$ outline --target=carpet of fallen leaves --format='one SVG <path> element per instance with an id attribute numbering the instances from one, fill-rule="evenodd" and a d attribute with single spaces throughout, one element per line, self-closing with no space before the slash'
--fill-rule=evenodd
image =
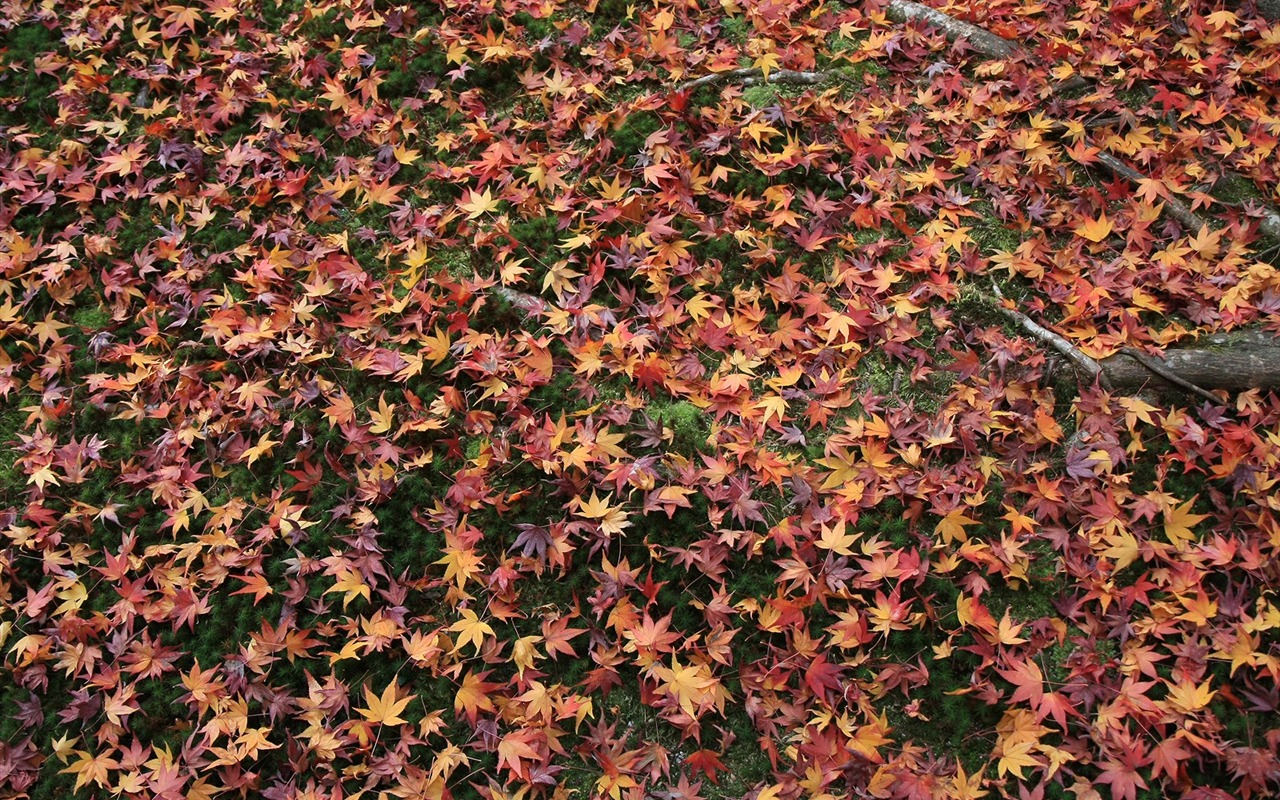
<path id="1" fill-rule="evenodd" d="M 0 17 L 0 663 L 0 794 L 5 797 L 522 798 L 1253 798 L 1280 792 L 1280 397 L 1254 390 L 1213 403 L 1176 396 L 1124 396 L 1078 379 L 999 315 L 992 286 L 1094 357 L 1245 327 L 1280 331 L 1280 274 L 1257 229 L 1263 204 L 1280 201 L 1280 30 L 1240 8 L 1146 0 L 957 3 L 940 9 L 1021 44 L 1014 57 L 992 62 L 923 23 L 894 24 L 876 0 L 658 0 L 313 1 L 5 0 Z M 1163 208 L 1177 198 L 1214 224 L 1188 231 Z M 1131 183 L 1098 167 L 1105 150 L 1148 177 Z M 821 73 L 809 86 L 766 82 L 779 69 Z"/>

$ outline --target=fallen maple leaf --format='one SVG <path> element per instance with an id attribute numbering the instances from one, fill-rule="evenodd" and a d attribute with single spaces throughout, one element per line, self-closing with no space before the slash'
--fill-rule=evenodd
<path id="1" fill-rule="evenodd" d="M 1099 243 L 1106 239 L 1113 232 L 1113 225 L 1103 212 L 1098 219 L 1085 219 L 1072 229 L 1076 234 L 1089 241 Z"/>
<path id="2" fill-rule="evenodd" d="M 398 697 L 399 688 L 396 682 L 392 681 L 383 691 L 380 695 L 376 695 L 370 690 L 368 683 L 363 685 L 366 707 L 355 709 L 358 713 L 367 720 L 375 724 L 390 725 L 406 724 L 407 720 L 399 716 L 416 696 L 412 694 L 404 697 Z"/>
<path id="3" fill-rule="evenodd" d="M 461 612 L 463 619 L 456 621 L 450 626 L 449 631 L 460 633 L 455 648 L 455 652 L 470 642 L 474 645 L 476 654 L 480 653 L 485 636 L 494 636 L 495 632 L 493 628 L 478 617 L 474 611 L 465 607 Z"/>
<path id="4" fill-rule="evenodd" d="M 1164 528 L 1166 536 L 1179 552 L 1185 551 L 1187 544 L 1197 539 L 1192 527 L 1210 517 L 1209 515 L 1192 513 L 1191 509 L 1198 497 L 1198 495 L 1179 506 L 1164 509 Z"/>
<path id="5" fill-rule="evenodd" d="M 459 207 L 467 213 L 467 219 L 474 220 L 486 213 L 497 209 L 500 201 L 495 199 L 487 186 L 482 194 L 472 190 L 468 190 L 468 199 L 459 203 Z"/>
<path id="6" fill-rule="evenodd" d="M 705 666 L 691 664 L 683 667 L 673 656 L 671 669 L 660 664 L 655 667 L 654 674 L 661 682 L 659 692 L 675 697 L 681 709 L 690 717 L 696 717 L 697 708 L 705 701 L 716 682 L 710 675 Z"/>

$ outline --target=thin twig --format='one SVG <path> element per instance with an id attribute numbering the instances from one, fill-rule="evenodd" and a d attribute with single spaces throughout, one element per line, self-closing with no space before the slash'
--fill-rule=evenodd
<path id="1" fill-rule="evenodd" d="M 1060 335 L 1048 330 L 1017 310 L 998 305 L 1000 311 L 1014 321 L 1035 338 L 1048 345 L 1068 359 L 1082 372 L 1107 384 L 1107 376 L 1101 364 Z M 1163 364 L 1141 352 L 1129 347 L 1123 347 L 1117 353 L 1133 359 L 1156 376 L 1216 404 L 1221 402 L 1219 398 L 1203 388 L 1181 377 Z M 1005 299 L 998 285 L 993 280 L 992 285 L 993 292 L 1002 303 Z"/>
<path id="2" fill-rule="evenodd" d="M 1152 373 L 1165 380 L 1216 404 L 1221 403 L 1220 399 L 1205 389 L 1183 378 L 1156 360 L 1133 348 L 1123 346 L 1118 353 L 1132 358 Z"/>
<path id="3" fill-rule="evenodd" d="M 1069 360 L 1082 372 L 1093 378 L 1104 377 L 1100 364 L 1063 337 L 1040 325 L 1018 310 L 1006 307 L 1002 304 L 1005 299 L 997 284 L 993 281 L 992 286 L 993 292 L 1001 303 L 997 306 L 1001 312 L 1019 325 L 1028 333 L 1045 344 L 1051 347 Z"/>
<path id="4" fill-rule="evenodd" d="M 1207 221 L 1195 213 L 1187 206 L 1178 199 L 1171 197 L 1165 197 L 1165 210 L 1178 221 L 1191 233 L 1197 233 L 1208 225 Z M 1135 183 L 1145 179 L 1146 177 L 1111 154 L 1104 152 L 1098 152 L 1097 161 L 1113 174 L 1124 178 Z"/>
<path id="5" fill-rule="evenodd" d="M 725 83 L 741 83 L 748 86 L 761 84 L 808 85 L 819 84 L 840 74 L 838 70 L 802 71 L 783 69 L 772 70 L 766 75 L 762 69 L 751 67 L 713 73 L 681 83 L 676 87 L 676 91 L 687 91 L 710 85 Z"/>

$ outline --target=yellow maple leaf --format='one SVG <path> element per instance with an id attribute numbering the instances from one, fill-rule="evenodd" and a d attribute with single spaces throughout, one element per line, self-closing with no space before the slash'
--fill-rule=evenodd
<path id="1" fill-rule="evenodd" d="M 477 614 L 471 609 L 461 609 L 462 619 L 457 621 L 450 626 L 449 630 L 460 634 L 454 649 L 454 653 L 468 643 L 473 643 L 477 655 L 481 650 L 485 636 L 494 636 L 495 632 L 493 628 L 479 618 Z"/>
<path id="2" fill-rule="evenodd" d="M 76 750 L 77 760 L 61 771 L 60 774 L 73 774 L 77 776 L 73 791 L 77 791 L 91 782 L 100 787 L 106 788 L 110 784 L 109 769 L 119 769 L 120 763 L 104 753 L 96 756 L 86 751 Z"/>
<path id="3" fill-rule="evenodd" d="M 371 419 L 374 424 L 369 428 L 369 432 L 373 434 L 379 434 L 388 432 L 392 428 L 395 405 L 389 406 L 385 399 L 385 393 L 379 395 L 378 411 L 370 411 Z"/>
<path id="4" fill-rule="evenodd" d="M 753 61 L 753 66 L 761 71 L 765 81 L 767 81 L 771 70 L 776 69 L 780 67 L 780 61 L 776 52 L 769 51 L 763 54 Z"/>
<path id="5" fill-rule="evenodd" d="M 997 770 L 999 777 L 1003 778 L 1006 773 L 1011 773 L 1020 780 L 1024 780 L 1023 767 L 1039 767 L 1043 764 L 1033 753 L 1039 741 L 1030 738 L 1018 736 L 1005 738 L 997 746 L 995 754 L 999 756 L 997 764 Z"/>
<path id="6" fill-rule="evenodd" d="M 965 526 L 977 524 L 978 521 L 965 515 L 963 508 L 956 508 L 951 511 L 938 522 L 934 532 L 942 534 L 945 543 L 949 544 L 957 541 L 963 544 L 967 542 L 968 538 L 965 532 Z"/>
<path id="7" fill-rule="evenodd" d="M 1114 559 L 1115 563 L 1113 569 L 1117 572 L 1125 568 L 1136 560 L 1141 553 L 1141 544 L 1127 529 L 1121 528 L 1116 532 L 1105 536 L 1104 541 L 1110 545 L 1101 555 L 1106 558 Z"/>
<path id="8" fill-rule="evenodd" d="M 771 417 L 775 417 L 780 423 L 785 421 L 788 408 L 787 400 L 776 394 L 770 394 L 754 404 L 755 408 L 763 410 L 764 414 L 761 422 L 767 425 Z"/>
<path id="9" fill-rule="evenodd" d="M 743 128 L 742 132 L 751 137 L 754 142 L 758 147 L 761 144 L 762 138 L 767 141 L 778 135 L 779 131 L 772 126 L 762 121 L 757 120 L 750 123 Z"/>
<path id="10" fill-rule="evenodd" d="M 433 335 L 421 337 L 420 341 L 423 347 L 423 354 L 434 365 L 438 365 L 448 357 L 452 345 L 448 334 L 436 327 Z"/>
<path id="11" fill-rule="evenodd" d="M 567 260 L 560 260 L 549 267 L 542 283 L 542 289 L 544 293 L 549 287 L 559 298 L 563 298 L 566 293 L 574 290 L 575 286 L 573 279 L 581 276 L 584 274 L 571 268 Z"/>
<path id="12" fill-rule="evenodd" d="M 683 711 L 690 717 L 696 717 L 695 702 L 699 705 L 707 699 L 716 684 L 715 679 L 711 677 L 705 666 L 695 665 L 682 666 L 674 656 L 671 669 L 661 665 L 655 667 L 655 674 L 663 684 L 659 688 L 661 692 L 675 697 Z"/>
<path id="13" fill-rule="evenodd" d="M 446 53 L 446 63 L 457 64 L 461 65 L 468 60 L 467 49 L 465 45 L 460 42 L 455 41 L 448 46 Z"/>
<path id="14" fill-rule="evenodd" d="M 538 651 L 536 645 L 543 640 L 542 636 L 535 635 L 518 638 L 513 646 L 512 660 L 517 668 L 518 675 L 522 678 L 525 670 L 534 666 L 537 659 L 542 657 Z"/>
<path id="15" fill-rule="evenodd" d="M 1218 10 L 1211 13 L 1205 18 L 1208 23 L 1216 29 L 1221 29 L 1235 26 L 1238 22 L 1238 17 L 1232 12 L 1228 10 Z"/>
<path id="16" fill-rule="evenodd" d="M 1118 403 L 1125 411 L 1126 426 L 1130 432 L 1134 431 L 1136 423 L 1140 421 L 1148 425 L 1154 425 L 1155 423 L 1150 413 L 1157 410 L 1155 406 L 1150 405 L 1137 398 L 1127 397 L 1118 398 Z"/>
<path id="17" fill-rule="evenodd" d="M 855 555 L 850 548 L 857 540 L 858 536 L 856 532 L 846 534 L 846 524 L 844 520 L 840 520 L 836 525 L 829 527 L 825 525 L 820 526 L 821 536 L 815 543 L 816 547 L 834 552 L 840 555 L 850 556 Z"/>
<path id="18" fill-rule="evenodd" d="M 360 654 L 361 646 L 361 642 L 357 640 L 346 640 L 339 652 L 327 651 L 323 654 L 328 656 L 330 661 L 330 667 L 341 661 L 346 660 L 358 659 Z"/>
<path id="19" fill-rule="evenodd" d="M 975 800 L 985 796 L 989 793 L 981 788 L 983 775 L 982 769 L 971 776 L 967 775 L 961 763 L 957 762 L 957 770 L 952 784 L 950 796 L 956 800 Z"/>
<path id="20" fill-rule="evenodd" d="M 250 467 L 258 459 L 269 454 L 279 442 L 274 440 L 270 439 L 268 434 L 263 434 L 260 438 L 257 444 L 243 451 L 240 460 Z"/>
<path id="21" fill-rule="evenodd" d="M 854 455 L 837 446 L 829 445 L 828 450 L 829 455 L 825 458 L 817 459 L 816 463 L 827 468 L 833 470 L 820 488 L 824 490 L 835 488 L 841 486 L 857 477 L 860 473 L 862 466 Z"/>
<path id="22" fill-rule="evenodd" d="M 79 741 L 79 735 L 68 739 L 66 733 L 52 741 L 51 745 L 54 755 L 65 764 L 72 753 L 74 747 Z"/>
<path id="23" fill-rule="evenodd" d="M 1184 551 L 1187 544 L 1197 538 L 1192 529 L 1193 526 L 1209 517 L 1205 515 L 1191 513 L 1191 509 L 1198 496 L 1197 495 L 1176 508 L 1165 508 L 1164 513 L 1165 520 L 1164 524 L 1166 536 L 1178 551 Z"/>
<path id="24" fill-rule="evenodd" d="M 706 294 L 702 292 L 698 292 L 686 302 L 685 307 L 686 311 L 694 321 L 695 323 L 700 324 L 709 317 L 711 312 L 715 310 L 716 306 L 713 300 Z"/>
<path id="25" fill-rule="evenodd" d="M 601 499 L 594 490 L 592 496 L 589 500 L 580 500 L 580 506 L 579 513 L 585 518 L 599 521 L 601 531 L 609 536 L 622 533 L 625 528 L 631 526 L 626 514 L 621 507 L 610 507 L 608 503 L 609 496 Z"/>
<path id="26" fill-rule="evenodd" d="M 522 768 L 521 759 L 535 761 L 539 758 L 538 754 L 523 737 L 528 735 L 522 732 L 516 732 L 507 735 L 500 740 L 498 746 L 498 769 L 503 768 L 504 764 L 515 775 L 520 775 Z"/>
<path id="27" fill-rule="evenodd" d="M 127 147 L 118 153 L 101 157 L 100 161 L 105 165 L 99 168 L 102 174 L 114 173 L 123 176 L 129 175 L 134 171 L 137 164 L 145 158 L 144 145 L 135 143 Z"/>
<path id="28" fill-rule="evenodd" d="M 485 188 L 484 193 L 479 193 L 474 190 L 468 190 L 468 200 L 459 203 L 459 207 L 466 212 L 468 220 L 473 220 L 488 212 L 496 210 L 499 204 L 499 200 L 494 199 L 489 189 Z"/>
<path id="29" fill-rule="evenodd" d="M 393 149 L 393 155 L 398 162 L 403 165 L 410 165 L 418 161 L 421 157 L 421 152 L 416 149 L 409 149 L 401 145 L 396 145 Z"/>
<path id="30" fill-rule="evenodd" d="M 454 708 L 456 713 L 466 715 L 469 720 L 474 721 L 480 711 L 491 712 L 496 708 L 486 693 L 493 685 L 484 683 L 483 677 L 489 673 L 478 674 L 469 672 L 465 677 L 455 696 Z"/>
<path id="31" fill-rule="evenodd" d="M 51 484 L 55 486 L 60 485 L 56 475 L 51 466 L 45 465 L 33 472 L 27 479 L 28 484 L 35 483 L 42 492 L 47 485 Z"/>
<path id="32" fill-rule="evenodd" d="M 1206 707 L 1215 695 L 1217 691 L 1209 689 L 1213 680 L 1209 679 L 1198 685 L 1190 681 L 1182 681 L 1170 687 L 1167 697 L 1167 702 L 1176 709 L 1184 713 L 1193 713 Z"/>
<path id="33" fill-rule="evenodd" d="M 368 721 L 379 724 L 388 725 L 404 724 L 408 721 L 399 715 L 416 696 L 412 694 L 398 699 L 398 684 L 394 681 L 383 690 L 380 696 L 373 694 L 367 683 L 363 686 L 366 708 L 356 708 L 357 712 Z"/>
<path id="34" fill-rule="evenodd" d="M 583 516 L 589 519 L 599 519 L 604 517 L 609 513 L 608 496 L 600 498 L 597 492 L 593 491 L 591 498 L 587 500 L 580 501 L 580 506 L 579 513 Z"/>
<path id="35" fill-rule="evenodd" d="M 1023 627 L 1023 623 L 1014 623 L 1007 608 L 999 623 L 995 635 L 986 637 L 993 643 L 1008 645 L 1018 644 L 1028 642 L 1026 638 L 1018 636 Z"/>
<path id="36" fill-rule="evenodd" d="M 367 602 L 372 598 L 369 586 L 365 583 L 361 575 L 357 571 L 346 569 L 340 569 L 335 584 L 324 592 L 325 595 L 336 592 L 344 592 L 343 605 L 344 611 L 349 603 L 357 597 L 363 597 Z"/>
<path id="37" fill-rule="evenodd" d="M 446 547 L 442 558 L 433 563 L 446 565 L 445 581 L 456 581 L 458 588 L 463 589 L 468 581 L 472 579 L 480 573 L 483 563 L 483 556 L 470 549 L 462 548 Z"/>

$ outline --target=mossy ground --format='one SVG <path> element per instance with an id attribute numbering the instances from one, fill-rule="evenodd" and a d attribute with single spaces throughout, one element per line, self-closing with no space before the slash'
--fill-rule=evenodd
<path id="1" fill-rule="evenodd" d="M 881 698 L 896 744 L 914 743 L 979 773 L 990 758 L 992 740 L 974 729 L 991 731 L 1000 715 L 968 693 L 979 660 L 960 641 L 948 658 L 932 657 L 941 643 L 937 627 L 926 625 L 881 636 L 870 649 L 879 666 L 928 662 L 930 679 L 908 692 L 889 691 Z M 439 560 L 444 538 L 414 518 L 449 492 L 458 471 L 491 455 L 494 435 L 477 425 L 427 442 L 431 463 L 400 475 L 394 486 L 373 502 L 379 545 L 393 574 L 419 577 Z M 689 598 L 705 600 L 710 581 L 686 584 L 691 569 L 662 556 L 659 547 L 684 547 L 709 535 L 709 501 L 696 494 L 674 514 L 629 512 L 630 531 L 619 550 L 656 580 L 669 582 L 658 597 L 682 631 L 700 628 Z M 279 593 L 255 601 L 233 582 L 210 593 L 216 611 L 190 630 L 169 631 L 162 642 L 181 643 L 205 666 L 222 662 L 287 612 Z M 1024 579 L 993 578 L 981 599 L 993 615 L 1027 623 L 1052 616 L 1066 588 L 1058 552 L 1036 540 Z M 306 493 L 308 518 L 318 523 L 295 542 L 274 541 L 263 550 L 266 575 L 273 587 L 288 584 L 288 558 L 325 558 L 346 532 L 330 524 L 357 491 L 350 477 L 328 476 Z M 719 783 L 704 783 L 704 798 L 741 798 L 770 777 L 770 764 L 744 706 L 736 702 L 707 729 L 703 747 L 727 741 Z M 271 223 L 268 214 L 251 209 L 240 223 L 193 229 L 186 242 L 205 264 L 201 287 L 225 292 L 230 304 L 253 304 L 236 252 L 256 240 L 253 228 Z M 858 389 L 926 419 L 938 416 L 954 387 L 949 379 L 912 382 L 908 363 L 873 350 L 860 358 L 853 379 Z M 511 484 L 538 487 L 509 509 L 477 511 L 468 521 L 486 531 L 483 554 L 496 562 L 508 553 L 516 526 L 562 516 L 568 495 L 527 464 L 505 476 Z M 374 282 L 392 279 L 397 268 L 383 209 L 354 202 L 309 229 L 337 240 Z M 368 42 L 373 69 L 387 72 L 378 89 L 393 109 L 408 108 L 424 94 L 421 79 L 451 69 L 440 46 L 396 41 Z M 568 351 L 558 346 L 554 377 L 531 390 L 525 402 L 535 415 L 560 417 L 629 397 L 633 387 L 619 377 L 588 380 L 572 371 Z M 450 680 L 404 669 L 404 658 L 388 650 L 332 663 L 336 676 L 354 686 L 404 680 L 420 700 L 406 714 L 416 723 L 427 710 L 451 708 L 456 687 Z M 211 504 L 249 500 L 248 523 L 265 521 L 264 499 L 297 484 L 289 457 L 280 454 L 249 465 L 229 465 L 204 486 Z M 650 391 L 641 409 L 661 430 L 660 455 L 698 461 L 713 452 L 711 415 L 691 402 Z M 0 94 L 16 98 L 0 110 L 3 124 L 33 126 L 39 147 L 56 147 L 61 133 L 50 126 L 58 83 L 34 70 L 6 71 Z M 88 352 L 90 336 L 108 330 L 121 342 L 133 338 L 143 322 L 91 291 L 77 297 L 68 337 L 75 350 L 74 384 L 100 369 Z M 633 680 L 608 696 L 599 718 L 615 721 L 632 739 L 660 744 L 678 764 L 695 746 L 642 700 Z M 155 207 L 131 199 L 93 209 L 90 223 L 113 238 L 113 256 L 127 259 L 152 247 L 170 221 Z M 168 542 L 163 517 L 111 471 L 103 468 L 66 496 L 99 507 L 115 504 L 143 544 Z M 509 227 L 497 238 L 531 261 L 526 287 L 539 288 L 546 273 L 540 257 L 558 251 L 567 234 L 562 220 L 536 207 L 504 208 Z M 104 436 L 111 460 L 124 465 L 140 460 L 164 430 L 160 420 L 133 421 L 87 403 L 74 419 L 79 432 Z M 696 262 L 720 266 L 708 290 L 722 297 L 760 282 L 740 242 L 684 226 Z M 323 144 L 299 155 L 298 166 L 317 169 L 325 161 L 362 157 L 364 144 L 338 135 L 339 116 L 313 106 L 287 118 L 283 133 Z M 494 119 L 520 114 L 542 122 L 546 109 L 518 105 L 521 64 L 481 63 L 458 84 L 492 102 Z M 610 115 L 603 135 L 628 171 L 639 167 L 649 137 L 668 127 L 685 130 L 666 110 Z M 573 569 L 527 578 L 520 591 L 543 608 L 563 614 L 582 607 L 596 586 L 582 558 Z M 724 182 L 726 196 L 756 197 L 781 186 L 838 199 L 845 190 L 829 176 L 797 168 L 769 175 L 741 168 Z M 776 549 L 769 545 L 758 554 L 733 553 L 724 586 L 734 600 L 775 596 L 780 579 Z M 932 544 L 901 500 L 890 497 L 859 518 L 858 533 L 906 550 Z M 1092 659 L 1112 665 L 1120 654 L 1117 644 L 1076 629 L 1038 654 L 1050 685 L 1066 680 L 1074 660 Z M 836 70 L 830 85 L 850 96 L 890 74 L 876 59 L 854 60 L 866 37 L 839 37 L 822 66 Z M 171 683 L 158 682 L 143 698 L 132 730 L 158 747 L 180 748 L 184 732 L 165 727 L 181 692 Z M 973 248 L 982 259 L 1015 250 L 1026 236 L 998 217 L 989 203 L 975 203 L 978 217 L 965 218 Z M 480 250 L 453 240 L 430 251 L 428 266 L 444 282 L 490 277 L 493 269 Z M 488 296 L 463 315 L 472 331 L 507 332 L 534 326 L 502 296 Z M 29 63 L 61 45 L 57 34 L 42 25 L 22 24 L 8 33 L 3 44 L 6 63 Z M 1145 461 L 1132 473 L 1130 491 L 1201 495 L 1196 511 L 1215 504 L 1198 479 L 1158 472 Z M 419 187 L 409 209 L 445 206 L 460 198 L 463 189 L 406 163 L 398 180 Z M 314 373 L 345 386 L 360 414 L 367 416 L 387 386 L 346 367 L 323 364 Z M 951 310 L 975 326 L 1009 327 L 984 287 L 964 283 Z M 901 262 L 911 251 L 903 231 L 888 224 L 854 231 L 854 248 L 877 247 L 882 262 Z M 313 436 L 313 449 L 343 464 L 345 435 L 312 407 L 294 417 Z M 41 396 L 27 387 L 10 396 L 0 416 L 0 442 L 13 445 Z M 754 112 L 793 106 L 809 89 L 765 84 L 746 88 L 742 98 Z M 247 114 L 235 117 L 203 141 L 214 150 L 265 137 Z M 593 44 L 634 14 L 633 3 L 602 0 L 589 17 Z M 949 577 L 932 576 L 922 586 L 920 599 L 939 617 L 953 609 L 959 591 Z M 60 205 L 46 215 L 22 214 L 13 227 L 28 236 L 65 229 L 76 215 Z M 556 21 L 518 14 L 492 25 L 540 41 L 557 35 Z M 758 535 L 789 513 L 780 490 L 755 486 L 765 520 L 742 524 Z M 803 457 L 816 461 L 841 422 L 864 411 L 855 404 L 824 428 L 805 432 Z M 0 495 L 15 508 L 30 489 L 21 468 L 0 463 Z M 1212 189 L 1217 200 L 1233 204 L 1259 196 L 1247 180 L 1224 177 Z M 34 797 L 66 796 L 73 781 L 51 759 Z M 296 27 L 319 42 L 345 32 L 332 9 Z M 1235 740 L 1259 741 L 1252 717 L 1215 704 Z M 0 741 L 12 742 L 28 733 L 51 741 L 59 732 L 51 722 L 32 732 L 10 716 L 0 720 Z M 836 256 L 792 252 L 812 281 L 832 277 Z M 309 11 L 307 2 L 266 3 L 263 22 L 273 28 Z M 757 32 L 746 18 L 729 16 L 720 24 L 723 40 L 743 47 Z M 280 659 L 270 667 L 270 684 L 305 686 L 305 667 Z M 448 131 L 458 123 L 449 110 L 428 107 L 414 118 L 430 134 Z M 332 601 L 315 585 L 295 610 L 304 625 L 320 624 L 325 615 L 308 610 Z M 586 798 L 599 776 L 590 766 L 573 766 L 564 786 Z M 445 377 L 434 373 L 406 385 L 428 402 L 441 392 Z M 11 683 L 0 688 L 0 708 L 15 709 L 27 701 L 29 689 Z M 740 658 L 766 652 L 771 635 L 755 631 L 740 640 Z M 983 508 L 982 535 L 1001 531 L 996 497 Z M 107 550 L 119 532 L 104 526 L 85 535 L 87 544 Z M 582 679 L 586 662 L 579 658 L 553 678 L 569 686 Z M 112 76 L 111 92 L 134 97 L 141 87 L 129 76 Z M 832 614 L 815 607 L 808 635 L 823 638 Z M 621 107 L 650 93 L 649 87 L 622 87 L 613 99 Z M 225 359 L 217 347 L 187 350 L 186 363 Z M 54 669 L 42 694 L 65 695 L 70 682 Z M 911 346 L 934 348 L 941 332 L 926 324 Z M 278 99 L 306 103 L 307 93 L 279 87 Z M 723 351 L 701 354 L 708 371 L 724 364 Z M 519 634 L 537 633 L 536 619 L 510 623 Z M 1062 384 L 1057 408 L 1066 409 L 1076 387 Z M 18 564 L 19 574 L 37 581 L 38 562 Z M 283 766 L 284 751 L 263 758 L 263 769 Z M 742 684 L 730 676 L 725 682 L 735 701 L 742 700 Z M 471 766 L 494 772 L 495 758 L 485 754 Z M 418 20 L 425 30 L 441 20 L 434 9 Z M 644 296 L 644 283 L 624 276 L 618 281 Z M 31 309 L 53 312 L 55 303 L 41 295 Z M 106 611 L 107 602 L 95 595 L 91 611 Z M 7 341 L 4 350 L 13 359 L 24 355 Z M 707 88 L 699 99 L 709 105 L 717 90 Z M 177 321 L 158 312 L 158 328 Z M 609 286 L 592 298 L 607 302 Z M 1074 421 L 1062 414 L 1067 434 Z"/>

